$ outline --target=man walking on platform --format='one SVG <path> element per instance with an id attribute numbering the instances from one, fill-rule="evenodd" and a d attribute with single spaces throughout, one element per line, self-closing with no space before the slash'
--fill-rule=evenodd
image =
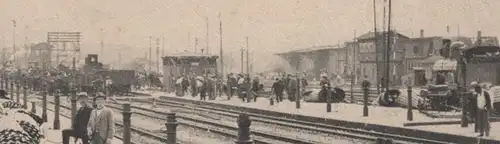
<path id="1" fill-rule="evenodd" d="M 69 137 L 73 137 L 75 138 L 75 142 L 79 139 L 81 139 L 83 144 L 88 144 L 89 140 L 89 136 L 87 134 L 87 127 L 92 109 L 90 105 L 88 103 L 88 98 L 87 94 L 83 93 L 79 93 L 77 99 L 80 105 L 80 109 L 78 110 L 76 115 L 73 120 L 72 127 L 71 129 L 63 129 L 62 134 L 63 144 L 69 144 Z"/>
<path id="2" fill-rule="evenodd" d="M 486 135 L 484 136 L 489 136 L 489 130 L 490 126 L 489 121 L 489 111 L 490 113 L 492 109 L 491 102 L 491 98 L 488 92 L 482 90 L 481 86 L 479 85 L 475 85 L 474 88 L 474 94 L 477 98 L 477 116 L 479 131 L 480 134 L 479 135 L 480 137 Z"/>
<path id="3" fill-rule="evenodd" d="M 96 108 L 92 111 L 89 124 L 87 128 L 89 137 L 91 137 L 91 140 L 92 144 L 111 144 L 114 136 L 114 126 L 115 122 L 113 114 L 113 112 L 109 109 L 105 107 L 106 99 L 106 97 L 102 95 L 97 95 L 94 99 L 96 106 Z"/>
<path id="4" fill-rule="evenodd" d="M 285 88 L 284 84 L 283 84 L 282 80 L 281 80 L 278 78 L 276 78 L 276 82 L 273 83 L 272 88 L 272 93 L 273 91 L 276 97 L 276 100 L 278 103 L 283 101 L 283 92 Z"/>

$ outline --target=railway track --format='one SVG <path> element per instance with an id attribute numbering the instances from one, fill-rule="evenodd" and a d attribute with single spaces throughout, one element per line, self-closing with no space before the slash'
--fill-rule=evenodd
<path id="1" fill-rule="evenodd" d="M 131 129 L 131 143 L 134 144 L 149 144 L 164 143 L 168 140 L 165 138 L 166 137 L 159 134 L 156 134 L 147 130 L 147 129 L 131 126 L 130 131 Z M 115 121 L 115 130 L 117 133 L 114 138 L 119 138 L 117 139 L 123 140 L 122 136 L 119 135 L 123 133 L 123 123 L 118 121 Z M 67 112 L 71 113 L 71 108 L 67 106 L 61 104 L 60 107 L 61 108 L 60 115 L 67 118 L 71 119 L 70 114 L 66 114 Z M 48 100 L 47 110 L 54 112 L 54 109 L 49 108 L 49 104 L 53 106 L 55 106 L 55 102 Z M 142 141 L 144 138 L 142 137 L 145 137 L 150 140 L 154 140 L 155 142 L 150 143 Z M 37 103 L 38 107 L 43 105 L 41 103 Z M 39 101 L 40 100 L 42 99 L 38 97 Z M 134 142 L 134 140 L 138 141 L 139 142 Z"/>
<path id="2" fill-rule="evenodd" d="M 238 128 L 233 125 L 225 123 L 220 123 L 216 120 L 212 118 L 203 118 L 191 115 L 186 115 L 177 113 L 177 120 L 180 125 L 204 130 L 234 139 L 237 139 Z M 254 142 L 258 144 L 279 144 L 283 143 L 306 144 L 317 144 L 318 142 L 311 141 L 303 139 L 283 136 L 276 135 L 269 133 L 258 131 L 252 130 L 252 137 L 254 138 Z M 158 111 L 140 107 L 136 106 L 131 107 L 135 110 L 134 114 L 140 115 L 149 118 L 153 118 L 157 119 L 166 120 L 165 116 L 167 112 Z M 108 105 L 108 107 L 118 110 L 121 110 L 120 106 L 114 105 Z"/>
<path id="3" fill-rule="evenodd" d="M 325 134 L 338 136 L 368 141 L 376 141 L 378 137 L 386 138 L 395 140 L 396 143 L 417 143 L 434 144 L 438 144 L 449 143 L 447 142 L 437 141 L 431 140 L 412 137 L 383 133 L 343 127 L 329 125 L 289 119 L 268 116 L 259 114 L 251 113 L 246 113 L 252 118 L 252 122 L 256 122 L 271 125 L 278 125 L 283 127 L 287 127 L 295 129 L 299 129 L 321 133 Z M 208 106 L 204 106 L 197 104 L 174 102 L 172 101 L 156 100 L 156 104 L 163 107 L 168 108 L 175 108 L 186 111 L 191 110 L 191 112 L 197 111 L 209 114 L 204 117 L 217 115 L 221 117 L 228 117 L 233 119 L 237 118 L 239 114 L 243 114 L 244 112 L 232 110 L 224 109 L 217 108 Z M 143 107 L 133 106 L 134 109 L 138 109 L 142 111 L 153 111 L 157 113 L 164 114 L 164 112 L 156 111 L 149 109 Z M 151 103 L 151 100 L 135 99 L 134 98 L 133 102 L 147 103 Z M 254 132 L 253 135 L 259 135 Z M 250 126 L 253 127 L 254 125 Z"/>

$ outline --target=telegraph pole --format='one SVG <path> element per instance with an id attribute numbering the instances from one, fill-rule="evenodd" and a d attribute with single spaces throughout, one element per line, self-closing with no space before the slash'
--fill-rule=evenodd
<path id="1" fill-rule="evenodd" d="M 389 2 L 388 9 L 389 7 L 388 14 L 388 35 L 387 42 L 386 59 L 386 80 L 385 78 L 386 86 L 386 91 L 390 90 L 389 89 L 390 75 L 390 58 L 391 44 L 392 46 L 391 41 L 392 37 L 391 22 L 392 0 L 389 0 Z"/>
<path id="2" fill-rule="evenodd" d="M 380 75 L 379 52 L 379 46 L 378 35 L 377 26 L 376 9 L 376 0 L 373 0 L 373 7 L 374 25 L 374 35 L 376 54 L 375 56 L 376 60 L 376 79 L 377 89 L 377 93 L 380 93 L 380 81 L 379 79 Z"/>
<path id="3" fill-rule="evenodd" d="M 165 53 L 164 55 L 165 50 L 164 52 L 165 48 L 164 50 L 165 42 L 163 34 L 162 37 L 162 57 L 164 57 Z"/>
<path id="4" fill-rule="evenodd" d="M 160 40 L 158 37 L 156 40 L 156 46 L 157 44 L 156 51 L 156 63 L 157 63 L 156 65 L 157 69 L 157 73 L 161 72 L 160 71 L 160 52 L 159 54 L 160 50 L 159 52 L 160 44 Z"/>
<path id="5" fill-rule="evenodd" d="M 241 65 L 241 73 L 245 72 L 244 71 L 244 50 L 245 52 L 244 48 L 241 48 L 240 52 L 241 50 L 241 57 L 240 55 L 241 59 L 240 63 Z"/>
<path id="6" fill-rule="evenodd" d="M 354 103 L 354 100 L 353 87 L 355 83 L 356 75 L 355 77 L 356 73 L 356 58 L 355 60 L 356 54 L 356 50 L 358 46 L 358 43 L 356 37 L 356 30 L 354 30 L 353 50 L 351 51 L 353 51 L 352 56 L 352 67 L 351 78 L 350 93 L 351 103 Z"/>
<path id="7" fill-rule="evenodd" d="M 103 46 L 104 48 L 104 44 L 103 40 L 101 40 L 100 45 L 101 46 L 100 49 L 100 53 L 101 57 L 103 57 L 103 53 L 105 52 L 103 52 L 104 50 Z"/>
<path id="8" fill-rule="evenodd" d="M 151 58 L 152 54 L 152 36 L 150 36 L 149 39 L 149 58 L 148 56 L 149 60 L 149 65 L 148 72 L 145 74 L 150 74 L 152 69 L 152 56 Z M 149 80 L 148 83 L 151 88 L 151 83 L 150 81 L 152 80 L 147 79 Z M 146 77 L 149 77 L 149 75 L 146 75 Z"/>
<path id="9" fill-rule="evenodd" d="M 190 32 L 188 32 L 188 47 L 190 50 L 191 47 L 190 39 L 191 41 L 190 37 L 191 38 L 190 36 Z M 187 49 L 186 48 L 186 50 L 187 50 Z"/>
<path id="10" fill-rule="evenodd" d="M 220 35 L 220 56 L 221 72 L 220 70 L 221 74 L 221 78 L 225 77 L 224 76 L 224 67 L 223 54 L 223 50 L 222 37 L 223 39 L 222 32 L 222 26 L 221 15 L 219 12 L 220 25 L 219 29 Z"/>
<path id="11" fill-rule="evenodd" d="M 248 36 L 244 37 L 246 38 L 246 70 L 247 74 L 250 74 L 249 63 L 249 49 L 248 40 Z"/>
<path id="12" fill-rule="evenodd" d="M 206 18 L 206 53 L 209 54 L 210 54 L 209 47 L 209 26 L 208 17 L 204 17 Z"/>
<path id="13" fill-rule="evenodd" d="M 197 51 L 198 39 L 199 38 L 195 37 L 195 42 L 194 51 L 196 54 Z"/>
<path id="14" fill-rule="evenodd" d="M 13 53 L 12 53 L 14 57 L 14 62 L 16 62 L 17 58 L 15 54 L 16 52 L 16 21 L 14 20 L 12 20 L 13 24 Z"/>

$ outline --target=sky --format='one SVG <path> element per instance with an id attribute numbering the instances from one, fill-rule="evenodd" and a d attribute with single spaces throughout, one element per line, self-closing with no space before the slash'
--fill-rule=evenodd
<path id="1" fill-rule="evenodd" d="M 46 41 L 47 32 L 54 31 L 78 31 L 83 33 L 82 50 L 87 53 L 100 53 L 99 44 L 101 40 L 105 43 L 105 54 L 102 59 L 109 61 L 116 60 L 116 52 L 121 50 L 123 59 L 135 57 L 144 57 L 149 47 L 149 37 L 164 38 L 165 53 L 177 53 L 185 50 L 194 51 L 196 37 L 198 40 L 198 48 L 206 47 L 206 17 L 208 21 L 208 45 L 210 53 L 218 53 L 220 47 L 219 22 L 222 22 L 223 49 L 230 60 L 239 61 L 239 50 L 246 46 L 244 37 L 248 35 L 250 52 L 255 62 L 254 67 L 263 70 L 268 62 L 274 60 L 273 53 L 286 51 L 320 45 L 333 45 L 351 40 L 355 37 L 372 30 L 374 26 L 373 0 L 149 0 L 145 1 L 129 0 L 0 0 L 0 46 L 11 47 L 13 43 L 13 29 L 12 20 L 16 20 L 16 43 L 36 43 Z M 393 0 L 392 28 L 410 37 L 418 37 L 420 28 L 425 30 L 425 36 L 441 36 L 452 35 L 475 36 L 477 31 L 481 30 L 484 36 L 498 36 L 500 32 L 500 17 L 493 14 L 499 12 L 500 0 Z M 378 29 L 382 28 L 384 0 L 376 0 L 376 11 Z M 234 62 L 231 67 L 239 68 L 239 62 Z M 450 26 L 450 33 L 445 29 Z"/>

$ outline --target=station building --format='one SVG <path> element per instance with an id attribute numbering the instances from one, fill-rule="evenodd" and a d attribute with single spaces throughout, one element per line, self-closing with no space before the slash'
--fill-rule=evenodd
<path id="1" fill-rule="evenodd" d="M 356 38 L 356 41 L 346 42 L 340 45 L 315 46 L 276 54 L 287 61 L 294 70 L 294 72 L 305 72 L 313 76 L 318 80 L 322 70 L 329 74 L 337 74 L 349 79 L 353 74 L 357 84 L 361 78 L 366 75 L 373 84 L 381 84 L 383 78 L 388 70 L 391 85 L 399 85 L 404 84 L 409 77 L 413 77 L 414 69 L 423 69 L 430 70 L 436 62 L 444 59 L 439 52 L 444 46 L 443 40 L 448 39 L 455 41 L 461 41 L 469 45 L 475 45 L 476 37 L 443 37 L 439 36 L 425 37 L 424 30 L 420 30 L 420 37 L 411 38 L 393 30 L 391 43 L 392 47 L 387 56 L 387 32 L 379 32 L 376 34 L 373 32 L 366 33 Z M 498 45 L 498 39 L 495 37 L 485 37 L 478 34 L 483 44 Z M 390 59 L 389 69 L 387 68 L 386 61 L 388 55 Z M 378 43 L 378 49 L 374 48 Z"/>

